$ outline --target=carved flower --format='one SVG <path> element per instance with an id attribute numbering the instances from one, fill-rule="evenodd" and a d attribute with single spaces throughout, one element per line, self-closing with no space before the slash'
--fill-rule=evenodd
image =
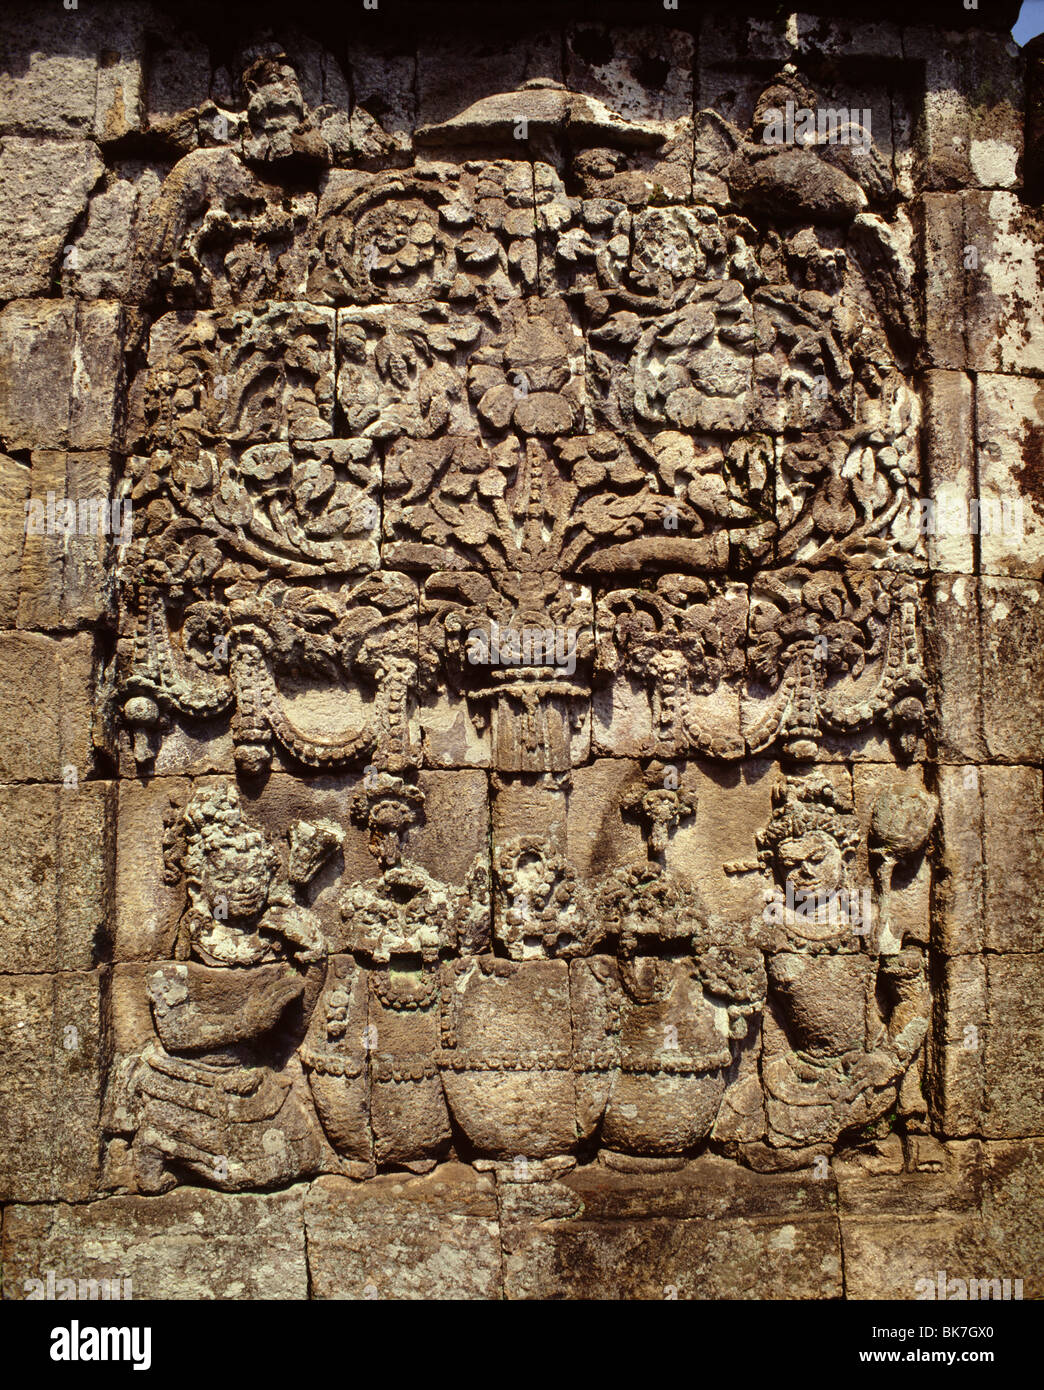
<path id="1" fill-rule="evenodd" d="M 524 434 L 545 437 L 568 434 L 575 428 L 579 417 L 578 405 L 567 391 L 572 382 L 568 345 L 559 327 L 548 319 L 534 315 L 521 322 L 503 347 L 493 344 L 474 353 L 469 374 L 469 392 L 476 402 L 479 415 L 496 430 L 503 431 L 513 424 Z"/>
<path id="2" fill-rule="evenodd" d="M 228 629 L 224 609 L 220 604 L 209 602 L 200 602 L 190 605 L 185 612 L 181 633 L 183 649 L 196 665 L 204 669 L 223 672 L 228 667 L 227 644 L 222 641 Z"/>
<path id="3" fill-rule="evenodd" d="M 578 437 L 567 441 L 560 449 L 560 456 L 571 468 L 572 481 L 581 489 L 597 488 L 608 484 L 615 487 L 627 487 L 642 484 L 647 476 L 635 463 L 629 451 L 616 436 L 604 430 L 594 435 Z"/>
<path id="4" fill-rule="evenodd" d="M 635 408 L 640 416 L 652 422 L 666 422 L 682 429 L 744 428 L 755 344 L 754 314 L 739 282 L 725 280 L 644 332 L 634 365 Z"/>
<path id="5" fill-rule="evenodd" d="M 292 463 L 292 454 L 289 447 L 283 443 L 273 443 L 254 446 L 245 450 L 239 461 L 238 470 L 241 475 L 263 483 L 269 482 L 285 473 Z"/>
<path id="6" fill-rule="evenodd" d="M 818 527 L 832 536 L 842 536 L 848 533 L 854 525 L 856 520 L 855 508 L 851 505 L 848 483 L 842 478 L 832 475 L 812 503 L 812 515 Z"/>
<path id="7" fill-rule="evenodd" d="M 202 493 L 212 488 L 217 474 L 217 462 L 213 455 L 201 451 L 195 458 L 175 457 L 171 460 L 169 474 L 172 487 L 186 494 L 197 492 Z"/>
<path id="8" fill-rule="evenodd" d="M 399 279 L 429 269 L 435 261 L 437 228 L 434 213 L 422 206 L 406 205 L 383 211 L 381 220 L 374 229 L 364 255 L 364 262 L 372 278 Z"/>
<path id="9" fill-rule="evenodd" d="M 872 576 L 848 581 L 839 573 L 821 572 L 805 578 L 797 594 L 782 589 L 774 597 L 777 606 L 759 605 L 753 614 L 750 662 L 753 673 L 773 687 L 780 680 L 788 661 L 788 650 L 802 644 L 815 643 L 817 657 L 831 671 L 847 670 L 858 677 L 869 658 L 878 654 L 882 639 L 876 620 L 888 615 L 891 600 L 885 587 L 874 584 Z"/>
<path id="10" fill-rule="evenodd" d="M 471 231 L 464 236 L 457 242 L 457 254 L 466 266 L 483 268 L 497 261 L 500 255 L 500 247 L 496 238 L 489 232 Z"/>
<path id="11" fill-rule="evenodd" d="M 645 211 L 634 221 L 634 247 L 631 259 L 631 280 L 641 293 L 672 294 L 676 283 L 705 276 L 709 260 L 723 260 L 726 247 L 725 237 L 718 225 L 718 219 L 706 209 L 654 208 Z M 703 226 L 701 214 L 711 220 Z"/>
<path id="12" fill-rule="evenodd" d="M 176 522 L 170 529 L 170 537 L 162 536 L 158 543 L 155 539 L 144 541 L 140 557 L 132 573 L 145 584 L 155 584 L 167 587 L 171 598 L 175 601 L 185 593 L 209 583 L 221 568 L 224 558 L 218 545 L 212 537 L 195 534 L 180 536 Z"/>
<path id="13" fill-rule="evenodd" d="M 171 457 L 169 453 L 161 451 L 151 456 L 134 456 L 129 459 L 126 466 L 126 476 L 130 483 L 130 496 L 135 503 L 164 491 L 170 475 Z"/>

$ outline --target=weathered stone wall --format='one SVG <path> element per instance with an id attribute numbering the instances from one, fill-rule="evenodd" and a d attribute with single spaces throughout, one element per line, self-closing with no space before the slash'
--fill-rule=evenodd
<path id="1" fill-rule="evenodd" d="M 0 788 L 8 851 L 0 860 L 0 1183 L 4 1297 L 44 1296 L 56 1280 L 131 1279 L 135 1297 L 917 1298 L 924 1280 L 1010 1280 L 1041 1294 L 1044 662 L 1044 307 L 1035 58 L 957 4 L 866 20 L 840 2 L 821 15 L 616 6 L 608 22 L 410 11 L 381 2 L 336 20 L 117 4 L 6 7 L 0 30 Z"/>

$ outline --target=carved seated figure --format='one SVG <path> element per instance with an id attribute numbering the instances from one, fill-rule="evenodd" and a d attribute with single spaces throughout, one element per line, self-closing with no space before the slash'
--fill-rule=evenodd
<path id="1" fill-rule="evenodd" d="M 927 1027 L 927 989 L 921 948 L 903 945 L 879 929 L 869 887 L 855 894 L 850 873 L 860 834 L 852 803 L 818 772 L 806 778 L 786 777 L 774 788 L 772 820 L 758 839 L 759 861 L 773 873 L 776 888 L 766 907 L 760 934 L 766 957 L 768 996 L 762 1035 L 761 1080 L 751 1074 L 729 1094 L 715 1138 L 746 1137 L 743 1153 L 758 1168 L 802 1167 L 847 1131 L 858 1132 L 896 1106 L 900 1081 L 916 1055 Z M 930 821 L 912 852 L 921 852 Z"/>
<path id="2" fill-rule="evenodd" d="M 182 817 L 183 863 L 189 902 L 180 924 L 174 952 L 175 959 L 197 958 L 212 966 L 253 966 L 284 959 L 288 953 L 305 965 L 323 960 L 326 948 L 314 913 L 296 903 L 291 883 L 279 876 L 279 857 L 260 831 L 246 824 L 235 790 L 198 791 Z M 166 858 L 169 874 L 177 863 L 178 847 L 168 838 Z M 340 829 L 327 826 L 330 851 L 341 841 Z"/>
<path id="3" fill-rule="evenodd" d="M 263 833 L 246 823 L 234 788 L 201 789 L 169 826 L 164 850 L 168 881 L 186 880 L 188 903 L 178 925 L 172 960 L 151 972 L 146 985 L 156 1036 L 120 1067 L 108 1104 L 111 1129 L 131 1138 L 129 1181 L 141 1191 L 159 1191 L 173 1185 L 180 1170 L 226 1190 L 277 1185 L 317 1168 L 321 1141 L 299 1064 L 292 1056 L 323 983 L 326 949 L 315 913 L 295 902 L 292 882 L 305 883 L 343 839 L 341 830 L 330 822 L 298 823 L 291 829 L 287 873 Z"/>

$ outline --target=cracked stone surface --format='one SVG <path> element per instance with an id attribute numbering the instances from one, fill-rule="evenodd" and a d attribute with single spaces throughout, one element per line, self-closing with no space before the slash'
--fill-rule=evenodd
<path id="1" fill-rule="evenodd" d="M 1042 1297 L 1044 731 L 1044 225 L 1044 47 L 1012 43 L 1004 15 L 962 14 L 959 30 L 891 13 L 869 21 L 842 0 L 814 16 L 695 6 L 651 19 L 485 14 L 464 36 L 437 19 L 228 24 L 205 9 L 103 0 L 75 12 L 11 3 L 0 21 L 0 793 L 9 852 L 0 864 L 0 1257 L 4 1298 L 51 1298 L 44 1270 L 88 1299 L 129 1280 L 138 1299 L 918 1299 L 938 1272 Z"/>

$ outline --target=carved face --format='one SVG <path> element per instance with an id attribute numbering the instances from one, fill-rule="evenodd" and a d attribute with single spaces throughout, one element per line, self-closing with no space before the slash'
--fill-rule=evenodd
<path id="1" fill-rule="evenodd" d="M 826 832 L 817 830 L 798 837 L 791 837 L 780 842 L 776 852 L 776 872 L 781 885 L 791 882 L 795 892 L 833 893 L 841 887 L 845 876 L 844 860 L 841 849 L 836 840 Z"/>
<path id="2" fill-rule="evenodd" d="M 253 89 L 248 108 L 248 112 L 252 128 L 268 135 L 275 135 L 281 132 L 293 132 L 304 117 L 304 103 L 295 72 L 288 64 L 275 62 L 260 62 L 245 77 L 246 86 Z"/>
<path id="3" fill-rule="evenodd" d="M 251 917 L 260 912 L 266 904 L 273 873 L 270 853 L 262 835 L 255 831 L 243 831 L 234 838 L 209 848 L 200 877 L 200 885 L 204 896 L 212 908 L 218 898 L 225 900 L 229 917 Z"/>

